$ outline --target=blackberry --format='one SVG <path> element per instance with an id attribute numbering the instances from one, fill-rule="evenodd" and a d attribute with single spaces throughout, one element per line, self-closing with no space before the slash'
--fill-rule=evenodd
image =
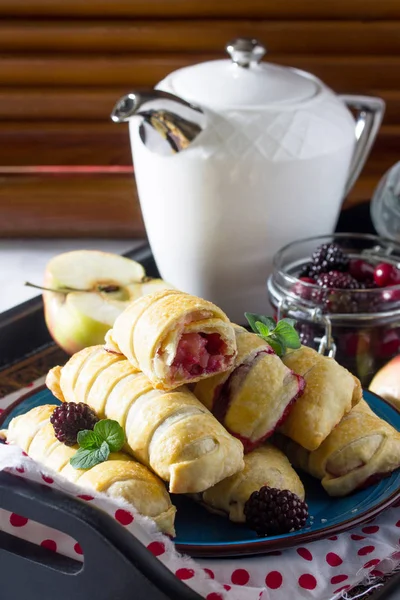
<path id="1" fill-rule="evenodd" d="M 324 244 L 318 247 L 313 254 L 308 276 L 315 277 L 322 273 L 327 273 L 331 271 L 338 271 L 343 272 L 348 270 L 349 262 L 349 258 L 337 244 L 332 243 L 330 244 Z"/>
<path id="2" fill-rule="evenodd" d="M 350 290 L 361 289 L 360 283 L 348 273 L 344 273 L 337 271 L 333 270 L 327 273 L 323 273 L 318 276 L 317 281 L 318 285 L 326 289 L 337 289 Z"/>
<path id="3" fill-rule="evenodd" d="M 259 536 L 272 535 L 278 535 L 302 528 L 305 524 L 308 517 L 308 505 L 295 494 L 288 490 L 282 490 L 263 485 L 258 491 L 253 492 L 245 504 L 244 511 L 247 525 L 256 532 Z"/>
<path id="4" fill-rule="evenodd" d="M 53 426 L 56 438 L 61 442 L 68 446 L 74 445 L 77 441 L 78 432 L 82 430 L 92 430 L 99 420 L 96 414 L 87 404 L 70 402 L 57 406 L 49 419 Z"/>

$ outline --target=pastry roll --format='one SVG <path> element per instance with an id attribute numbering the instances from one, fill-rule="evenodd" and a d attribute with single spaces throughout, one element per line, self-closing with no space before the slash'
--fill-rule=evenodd
<path id="1" fill-rule="evenodd" d="M 282 451 L 267 443 L 245 456 L 245 465 L 242 471 L 220 482 L 211 488 L 198 495 L 196 499 L 212 512 L 217 512 L 229 517 L 232 522 L 245 522 L 244 507 L 253 492 L 264 486 L 285 490 L 289 490 L 296 494 L 303 501 L 305 494 L 303 484 L 287 458 Z"/>
<path id="2" fill-rule="evenodd" d="M 193 382 L 228 369 L 232 366 L 236 353 L 236 345 L 233 327 L 228 318 L 219 308 L 210 302 L 176 290 L 164 290 L 139 299 L 130 305 L 116 320 L 112 330 L 106 335 L 106 345 L 109 349 L 121 352 L 131 363 L 136 368 L 144 373 L 156 388 L 166 390 L 172 389 L 186 383 Z"/>
<path id="3" fill-rule="evenodd" d="M 193 389 L 198 398 L 232 434 L 241 440 L 247 453 L 259 445 L 274 432 L 277 426 L 286 419 L 296 399 L 304 392 L 304 380 L 285 365 L 268 344 L 258 336 L 248 332 L 243 328 L 235 326 L 236 341 L 238 351 L 234 366 L 229 371 L 198 382 Z"/>
<path id="4" fill-rule="evenodd" d="M 34 408 L 23 415 L 13 418 L 8 429 L 3 433 L 9 442 L 18 445 L 33 459 L 58 473 L 66 479 L 85 489 L 91 489 L 97 492 L 102 492 L 112 497 L 123 499 L 130 503 L 143 515 L 153 519 L 161 531 L 175 536 L 174 528 L 175 508 L 172 504 L 168 493 L 162 481 L 145 467 L 125 454 L 120 452 L 111 454 L 108 460 L 86 470 L 75 469 L 69 462 L 79 446 L 68 446 L 57 440 L 50 418 L 56 406 L 52 405 L 45 405 Z"/>
<path id="5" fill-rule="evenodd" d="M 49 374 L 45 383 L 61 401 L 85 402 L 97 413 L 98 417 L 116 420 L 125 431 L 127 441 L 126 450 L 142 463 L 150 468 L 163 480 L 169 482 L 170 491 L 174 493 L 185 493 L 202 491 L 243 468 L 243 445 L 232 437 L 186 387 L 168 393 L 154 389 L 148 378 L 136 369 L 121 355 L 108 352 L 101 346 L 93 346 L 78 352 L 61 368 L 56 366 Z"/>
<path id="6" fill-rule="evenodd" d="M 287 438 L 280 437 L 278 442 L 294 465 L 301 468 L 322 481 L 322 485 L 330 496 L 344 496 L 358 489 L 372 484 L 381 478 L 389 475 L 400 466 L 400 433 L 385 421 L 381 419 L 371 410 L 366 402 L 363 400 L 348 413 L 343 418 L 317 450 L 310 452 Z"/>
<path id="7" fill-rule="evenodd" d="M 359 380 L 332 358 L 325 357 L 309 347 L 302 346 L 300 349 L 288 352 L 282 359 L 286 366 L 304 377 L 306 384 L 304 393 L 295 405 L 285 421 L 280 428 L 281 432 L 310 451 L 317 449 L 346 413 L 362 399 L 362 390 Z"/>

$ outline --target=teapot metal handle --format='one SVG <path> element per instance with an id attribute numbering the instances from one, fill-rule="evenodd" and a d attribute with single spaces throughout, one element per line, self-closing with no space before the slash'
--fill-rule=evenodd
<path id="1" fill-rule="evenodd" d="M 356 144 L 348 178 L 345 187 L 344 196 L 347 196 L 357 179 L 366 161 L 382 121 L 385 109 L 385 102 L 381 99 L 377 97 L 373 97 L 353 95 L 338 95 L 346 105 L 357 112 L 355 128 Z"/>

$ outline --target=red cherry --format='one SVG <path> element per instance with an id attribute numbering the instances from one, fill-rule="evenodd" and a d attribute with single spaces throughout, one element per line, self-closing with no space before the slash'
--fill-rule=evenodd
<path id="1" fill-rule="evenodd" d="M 394 289 L 389 287 L 382 292 L 381 295 L 382 302 L 388 303 L 399 302 L 400 300 L 400 289 L 396 288 Z"/>
<path id="2" fill-rule="evenodd" d="M 397 268 L 393 265 L 389 263 L 381 263 L 375 267 L 374 274 L 374 280 L 376 284 L 380 287 L 385 287 L 393 285 L 400 282 L 400 273 Z"/>
<path id="3" fill-rule="evenodd" d="M 315 280 L 309 277 L 300 277 L 298 282 L 293 286 L 292 291 L 295 295 L 300 297 L 306 300 L 308 300 L 312 298 L 313 289 L 308 286 L 310 285 L 303 285 L 306 284 L 316 285 L 317 283 Z"/>
<path id="4" fill-rule="evenodd" d="M 377 351 L 378 356 L 385 359 L 390 358 L 398 354 L 400 350 L 400 336 L 399 338 L 400 331 L 395 329 L 387 331 L 383 336 L 379 344 Z"/>
<path id="5" fill-rule="evenodd" d="M 374 266 L 367 262 L 361 259 L 352 259 L 349 264 L 349 268 L 348 270 L 351 276 L 361 282 L 369 280 L 374 277 Z"/>

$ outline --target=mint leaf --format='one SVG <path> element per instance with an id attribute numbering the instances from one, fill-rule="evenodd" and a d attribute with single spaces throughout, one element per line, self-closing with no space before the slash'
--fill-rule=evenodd
<path id="1" fill-rule="evenodd" d="M 281 319 L 277 324 L 272 318 L 261 315 L 246 312 L 245 316 L 252 330 L 270 345 L 278 356 L 282 357 L 286 352 L 287 348 L 296 349 L 300 348 L 301 344 L 298 334 L 294 327 L 296 322 L 294 319 L 287 318 Z"/>
<path id="2" fill-rule="evenodd" d="M 94 433 L 101 441 L 106 442 L 111 452 L 118 452 L 123 446 L 125 442 L 125 434 L 123 429 L 117 421 L 108 419 L 103 420 L 99 420 L 94 427 Z"/>
<path id="3" fill-rule="evenodd" d="M 103 441 L 101 444 L 100 448 L 94 449 L 89 449 L 79 448 L 75 454 L 70 460 L 71 466 L 77 469 L 87 470 L 107 460 L 110 453 L 110 449 L 107 443 Z"/>
<path id="4" fill-rule="evenodd" d="M 270 332 L 268 327 L 263 323 L 259 321 L 258 320 L 255 324 L 257 332 L 260 336 L 264 338 L 264 339 L 268 337 Z"/>
<path id="5" fill-rule="evenodd" d="M 256 325 L 256 322 L 260 322 L 264 324 L 270 330 L 274 329 L 276 324 L 274 319 L 265 316 L 252 313 L 245 312 L 244 314 L 252 330 L 256 333 L 258 333 Z"/>
<path id="6" fill-rule="evenodd" d="M 273 333 L 276 335 L 285 346 L 287 348 L 298 349 L 301 345 L 298 333 L 294 328 L 292 324 L 285 320 L 282 320 L 278 322 Z"/>
<path id="7" fill-rule="evenodd" d="M 283 344 L 282 344 L 280 340 L 272 336 L 270 336 L 266 341 L 272 348 L 276 354 L 280 357 L 284 355 L 285 353 L 285 348 Z"/>
<path id="8" fill-rule="evenodd" d="M 96 449 L 100 448 L 103 440 L 92 430 L 82 430 L 78 432 L 77 441 L 81 449 Z"/>

